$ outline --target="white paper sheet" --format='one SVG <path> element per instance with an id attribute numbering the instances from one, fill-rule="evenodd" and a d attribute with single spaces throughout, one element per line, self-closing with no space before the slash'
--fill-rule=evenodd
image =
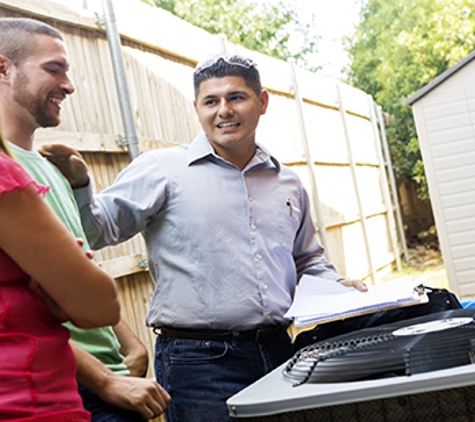
<path id="1" fill-rule="evenodd" d="M 304 275 L 301 279 L 292 305 L 286 314 L 286 318 L 293 318 L 297 327 L 330 321 L 336 319 L 389 308 L 425 302 L 424 296 L 415 289 L 422 283 L 409 277 L 400 278 L 369 287 L 367 292 L 361 292 L 354 288 L 345 287 L 335 281 L 313 276 Z"/>

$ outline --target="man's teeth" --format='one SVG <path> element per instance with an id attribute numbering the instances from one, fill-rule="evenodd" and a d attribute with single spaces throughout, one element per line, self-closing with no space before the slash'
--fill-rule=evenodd
<path id="1" fill-rule="evenodd" d="M 56 104 L 60 104 L 62 100 L 63 99 L 55 98 L 49 98 L 49 102 L 50 101 Z"/>
<path id="2" fill-rule="evenodd" d="M 221 124 L 218 124 L 218 127 L 221 128 L 225 128 L 234 126 L 238 126 L 238 123 L 225 123 Z"/>

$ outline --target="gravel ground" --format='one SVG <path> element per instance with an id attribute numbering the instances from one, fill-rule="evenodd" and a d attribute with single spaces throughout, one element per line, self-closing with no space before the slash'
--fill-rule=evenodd
<path id="1" fill-rule="evenodd" d="M 400 277 L 407 276 L 414 278 L 422 277 L 426 286 L 433 287 L 445 288 L 449 290 L 448 280 L 441 253 L 439 243 L 436 227 L 432 226 L 427 230 L 422 232 L 407 241 L 408 247 L 408 263 L 402 257 L 402 265 L 403 269 L 402 273 L 394 272 L 383 278 L 384 281 Z"/>

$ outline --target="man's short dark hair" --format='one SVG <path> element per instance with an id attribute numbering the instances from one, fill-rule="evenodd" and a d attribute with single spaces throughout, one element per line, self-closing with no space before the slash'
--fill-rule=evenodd
<path id="1" fill-rule="evenodd" d="M 37 44 L 31 35 L 47 35 L 63 41 L 61 34 L 53 27 L 38 20 L 26 18 L 0 18 L 0 54 L 8 58 L 16 66 L 20 66 L 29 57 L 34 54 Z"/>
<path id="2" fill-rule="evenodd" d="M 231 76 L 237 76 L 243 78 L 247 86 L 253 90 L 259 98 L 262 90 L 262 86 L 260 80 L 260 76 L 255 63 L 250 59 L 234 54 L 227 53 L 216 55 L 197 64 L 193 76 L 195 97 L 197 99 L 201 83 L 212 78 L 221 78 Z"/>

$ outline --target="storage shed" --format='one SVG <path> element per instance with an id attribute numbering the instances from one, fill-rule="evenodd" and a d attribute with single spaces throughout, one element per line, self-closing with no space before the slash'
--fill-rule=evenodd
<path id="1" fill-rule="evenodd" d="M 433 210 L 441 248 L 450 287 L 461 298 L 475 296 L 475 50 L 473 52 L 431 82 L 406 101 L 406 105 L 412 106 L 430 193 Z"/>

